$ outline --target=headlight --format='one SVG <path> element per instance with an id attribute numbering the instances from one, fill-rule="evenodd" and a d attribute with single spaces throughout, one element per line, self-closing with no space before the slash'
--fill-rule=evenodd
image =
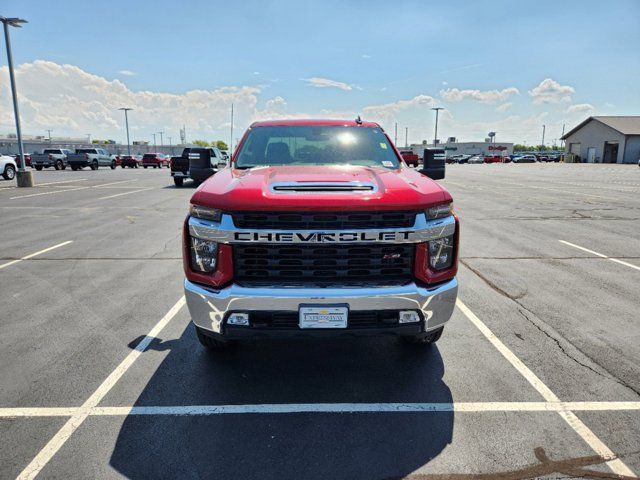
<path id="1" fill-rule="evenodd" d="M 450 236 L 428 241 L 428 258 L 429 264 L 432 270 L 442 270 L 451 267 L 453 261 L 454 235 Z"/>
<path id="2" fill-rule="evenodd" d="M 430 220 L 447 217 L 453 214 L 453 203 L 443 204 L 428 208 L 425 212 L 428 220 Z"/>
<path id="3" fill-rule="evenodd" d="M 191 237 L 190 242 L 190 263 L 192 270 L 204 273 L 210 273 L 216 270 L 218 247 L 217 242 L 210 241 Z"/>
<path id="4" fill-rule="evenodd" d="M 218 222 L 220 222 L 221 218 L 221 210 L 192 204 L 190 207 L 190 215 L 196 218 Z"/>

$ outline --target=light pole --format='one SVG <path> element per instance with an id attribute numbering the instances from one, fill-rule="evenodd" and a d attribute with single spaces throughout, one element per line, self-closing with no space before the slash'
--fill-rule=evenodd
<path id="1" fill-rule="evenodd" d="M 408 127 L 405 127 L 405 148 L 408 148 Z"/>
<path id="2" fill-rule="evenodd" d="M 172 141 L 172 137 L 168 137 L 170 152 L 171 155 L 173 155 Z"/>
<path id="3" fill-rule="evenodd" d="M 233 132 L 234 112 L 234 105 L 232 102 L 231 107 L 231 117 L 230 134 L 229 155 L 231 156 L 233 152 L 234 148 L 233 147 Z"/>
<path id="4" fill-rule="evenodd" d="M 129 131 L 128 120 L 128 111 L 133 110 L 132 108 L 124 107 L 118 109 L 125 112 L 125 117 L 126 130 L 127 138 L 127 152 L 129 156 L 131 156 L 130 141 Z"/>
<path id="5" fill-rule="evenodd" d="M 397 145 L 397 130 L 398 132 L 397 127 L 398 127 L 397 122 L 395 122 L 395 126 L 394 141 L 394 145 L 398 146 Z"/>
<path id="6" fill-rule="evenodd" d="M 50 129 L 45 130 L 48 132 L 48 140 L 51 145 L 52 140 L 51 135 L 52 130 Z"/>
<path id="7" fill-rule="evenodd" d="M 543 124 L 542 139 L 542 143 L 541 145 L 543 151 L 544 149 L 545 133 L 546 129 L 546 125 Z"/>
<path id="8" fill-rule="evenodd" d="M 25 171 L 25 161 L 21 130 L 15 78 L 14 72 L 11 46 L 9 28 L 10 26 L 20 28 L 22 23 L 27 23 L 26 20 L 18 18 L 9 18 L 0 16 L 0 21 L 3 23 L 8 64 L 14 112 L 19 153 L 19 157 L 17 177 L 17 187 L 30 187 L 34 186 L 33 176 L 32 172 Z"/>
<path id="9" fill-rule="evenodd" d="M 163 147 L 163 133 L 165 132 L 161 131 L 159 132 L 158 132 L 160 136 L 160 146 L 162 150 Z"/>
<path id="10" fill-rule="evenodd" d="M 434 107 L 430 109 L 436 111 L 435 127 L 434 140 L 434 147 L 436 146 L 437 142 L 438 119 L 439 115 L 439 111 L 445 109 L 442 107 Z"/>
<path id="11" fill-rule="evenodd" d="M 154 148 L 154 153 L 156 150 L 156 133 L 154 133 L 152 134 L 153 138 Z"/>

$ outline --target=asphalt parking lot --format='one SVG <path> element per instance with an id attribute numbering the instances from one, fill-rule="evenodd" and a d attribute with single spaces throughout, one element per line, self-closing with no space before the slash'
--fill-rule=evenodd
<path id="1" fill-rule="evenodd" d="M 392 339 L 252 342 L 219 356 L 209 355 L 197 342 L 182 295 L 181 228 L 193 188 L 175 189 L 166 170 L 34 171 L 38 188 L 16 189 L 8 182 L 0 182 L 0 312 L 0 478 L 89 478 L 363 478 L 571 478 L 584 475 L 623 479 L 640 473 L 640 169 L 633 165 L 498 164 L 449 166 L 444 184 L 453 196 L 462 224 L 459 304 L 439 343 L 432 349 L 410 348 Z"/>

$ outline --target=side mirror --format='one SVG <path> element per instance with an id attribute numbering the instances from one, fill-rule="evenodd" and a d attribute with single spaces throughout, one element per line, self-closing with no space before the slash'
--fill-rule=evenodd
<path id="1" fill-rule="evenodd" d="M 228 165 L 227 160 L 221 158 L 221 159 L 218 160 L 217 167 L 218 169 L 222 169 L 227 167 Z"/>
<path id="2" fill-rule="evenodd" d="M 423 167 L 420 171 L 422 174 L 434 180 L 445 179 L 445 153 L 443 149 L 424 149 L 424 157 L 423 155 L 424 162 Z"/>

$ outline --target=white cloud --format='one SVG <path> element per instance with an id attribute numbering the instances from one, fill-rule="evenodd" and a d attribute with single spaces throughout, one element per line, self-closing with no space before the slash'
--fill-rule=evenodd
<path id="1" fill-rule="evenodd" d="M 451 102 L 459 102 L 465 100 L 471 100 L 489 104 L 507 100 L 511 95 L 519 94 L 519 90 L 514 87 L 509 87 L 502 90 L 491 90 L 483 91 L 476 89 L 469 89 L 461 90 L 457 88 L 452 88 L 441 90 L 439 95 L 445 100 Z"/>
<path id="2" fill-rule="evenodd" d="M 596 108 L 592 105 L 587 103 L 583 103 L 581 104 L 577 104 L 571 105 L 566 109 L 566 113 L 582 113 L 590 111 L 592 111 Z"/>
<path id="3" fill-rule="evenodd" d="M 22 64 L 15 69 L 19 88 L 21 117 L 25 133 L 40 133 L 49 127 L 55 129 L 57 135 L 83 135 L 90 131 L 95 138 L 107 138 L 120 139 L 124 138 L 124 116 L 118 108 L 125 106 L 134 108 L 129 114 L 129 122 L 133 139 L 148 139 L 151 132 L 162 130 L 174 133 L 174 138 L 178 138 L 178 131 L 185 123 L 189 138 L 209 138 L 227 134 L 222 127 L 229 120 L 231 103 L 235 104 L 236 123 L 245 126 L 256 115 L 259 89 L 247 86 L 218 88 L 213 90 L 193 90 L 178 94 L 146 91 L 132 91 L 119 80 L 110 80 L 89 73 L 73 65 L 63 65 L 52 62 L 39 60 L 32 63 Z M 0 67 L 0 132 L 9 132 L 13 130 L 7 67 Z"/>
<path id="4" fill-rule="evenodd" d="M 506 102 L 496 107 L 496 111 L 501 112 L 507 111 L 507 110 L 511 108 L 513 104 L 510 102 Z"/>
<path id="5" fill-rule="evenodd" d="M 310 78 L 302 79 L 307 82 L 307 86 L 310 86 L 318 88 L 337 88 L 344 91 L 349 91 L 353 89 L 353 85 L 347 83 L 325 78 L 317 77 Z"/>
<path id="6" fill-rule="evenodd" d="M 569 102 L 572 100 L 572 96 L 575 91 L 573 87 L 566 85 L 561 85 L 553 79 L 548 78 L 543 80 L 540 84 L 528 92 L 533 99 L 534 104 Z"/>
<path id="7" fill-rule="evenodd" d="M 384 104 L 367 106 L 362 109 L 363 113 L 367 120 L 383 122 L 389 122 L 395 119 L 399 113 L 410 108 L 420 106 L 429 107 L 434 106 L 436 102 L 433 97 L 426 95 L 419 95 L 408 100 L 400 100 L 396 102 L 388 103 Z"/>
<path id="8" fill-rule="evenodd" d="M 369 59 L 373 57 L 372 56 L 368 54 L 363 54 L 362 53 L 361 58 L 365 59 Z"/>
<path id="9" fill-rule="evenodd" d="M 118 73 L 125 76 L 133 76 L 137 75 L 137 73 L 133 71 L 129 70 L 120 70 Z"/>
<path id="10" fill-rule="evenodd" d="M 268 109 L 279 108 L 283 108 L 287 106 L 287 101 L 286 103 L 285 99 L 280 96 L 277 96 L 273 98 L 268 100 L 267 99 L 266 106 Z"/>

